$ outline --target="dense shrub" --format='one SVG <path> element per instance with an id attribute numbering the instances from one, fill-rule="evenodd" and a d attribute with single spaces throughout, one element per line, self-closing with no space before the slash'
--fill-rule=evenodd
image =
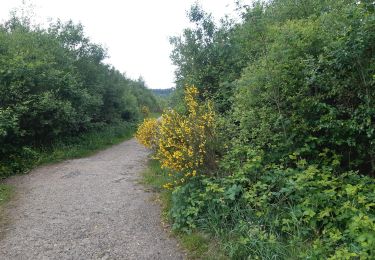
<path id="1" fill-rule="evenodd" d="M 187 232 L 196 229 L 202 230 L 220 240 L 222 248 L 232 259 L 372 259 L 375 254 L 375 182 L 370 176 L 374 176 L 375 68 L 375 9 L 373 1 L 338 0 L 274 0 L 257 2 L 250 6 L 238 6 L 242 13 L 242 20 L 239 24 L 224 18 L 218 26 L 197 4 L 192 7 L 189 17 L 194 25 L 183 32 L 182 36 L 171 38 L 174 48 L 172 59 L 176 67 L 177 87 L 173 101 L 179 114 L 188 111 L 182 104 L 184 86 L 192 84 L 199 86 L 201 101 L 210 100 L 220 115 L 215 117 L 215 137 L 222 146 L 214 152 L 219 165 L 214 170 L 200 166 L 200 174 L 173 189 L 170 216 L 175 229 Z M 179 167 L 171 167 L 179 176 L 190 163 L 171 156 L 171 165 L 184 163 Z M 172 129 L 183 129 L 178 115 L 170 117 Z M 202 141 L 193 135 L 184 143 L 185 147 Z M 170 130 L 161 136 L 173 136 Z"/>
<path id="2" fill-rule="evenodd" d="M 373 174 L 375 170 L 374 165 L 374 120 L 375 116 L 373 75 L 375 72 L 373 51 L 375 39 L 375 32 L 369 28 L 375 26 L 373 11 L 364 4 L 355 3 L 336 9 L 334 5 L 331 11 L 316 17 L 305 19 L 291 20 L 270 29 L 274 33 L 273 42 L 268 45 L 268 53 L 245 69 L 241 77 L 237 82 L 238 88 L 234 105 L 233 119 L 241 124 L 241 135 L 253 145 L 269 151 L 269 160 L 284 158 L 296 150 L 310 160 L 315 160 L 323 149 L 328 148 L 340 159 L 340 164 L 343 170 L 358 170 L 363 174 Z"/>
<path id="3" fill-rule="evenodd" d="M 210 175 L 213 171 L 206 156 L 208 149 L 219 151 L 205 140 L 214 140 L 214 124 L 198 127 L 206 122 L 208 105 L 198 104 L 196 97 L 198 93 L 195 88 L 187 88 L 186 95 L 187 116 L 171 110 L 163 115 L 160 123 L 157 119 L 147 120 L 139 127 L 137 137 L 146 146 L 155 150 L 155 158 L 159 159 L 166 172 L 173 181 L 164 184 L 164 188 L 173 188 L 170 216 L 173 223 L 173 228 L 181 231 L 190 232 L 195 229 L 203 230 L 219 238 L 227 254 L 233 259 L 256 258 L 308 258 L 319 259 L 323 258 L 338 259 L 354 257 L 369 259 L 375 252 L 375 182 L 372 178 L 359 175 L 352 171 L 342 172 L 340 165 L 339 156 L 334 156 L 329 149 L 325 149 L 318 155 L 319 159 L 312 164 L 297 152 L 289 154 L 287 162 L 275 163 L 270 162 L 265 152 L 239 142 L 234 143 L 221 160 L 215 171 L 221 172 L 221 177 Z M 207 127 L 206 132 L 194 132 L 192 122 L 196 128 L 203 129 Z M 214 119 L 213 113 L 209 121 Z"/>
<path id="4" fill-rule="evenodd" d="M 183 36 L 173 38 L 174 49 L 172 59 L 176 65 L 177 93 L 187 84 L 196 84 L 201 90 L 201 99 L 212 99 L 217 110 L 227 115 L 228 125 L 234 125 L 238 128 L 234 132 L 240 140 L 268 151 L 269 160 L 277 161 L 298 149 L 308 160 L 313 161 L 322 149 L 328 148 L 340 157 L 342 170 L 359 170 L 362 174 L 373 175 L 374 171 L 374 86 L 374 44 L 375 40 L 374 25 L 374 6 L 372 1 L 337 0 L 308 0 L 299 2 L 289 0 L 259 1 L 242 9 L 242 24 L 225 20 L 219 25 L 215 24 L 209 15 L 196 6 L 192 8 L 189 17 L 195 26 L 184 31 Z"/>

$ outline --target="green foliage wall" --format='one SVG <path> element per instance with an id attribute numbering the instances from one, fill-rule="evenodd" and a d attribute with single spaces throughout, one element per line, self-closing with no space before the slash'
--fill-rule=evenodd
<path id="1" fill-rule="evenodd" d="M 27 23 L 27 19 L 14 17 L 0 26 L 0 155 L 2 164 L 13 160 L 14 154 L 22 153 L 21 147 L 47 145 L 62 137 L 76 135 L 94 128 L 121 121 L 135 121 L 139 119 L 141 106 L 146 105 L 152 109 L 157 109 L 158 105 L 155 98 L 142 81 L 135 81 L 128 78 L 112 67 L 102 62 L 106 57 L 106 50 L 99 45 L 91 42 L 84 34 L 82 25 L 70 22 L 66 23 L 57 22 L 44 29 L 34 27 Z"/>
<path id="2" fill-rule="evenodd" d="M 193 83 L 205 91 L 206 97 L 215 101 L 217 109 L 228 116 L 229 122 L 237 128 L 238 138 L 258 148 L 264 149 L 269 152 L 271 160 L 278 160 L 296 151 L 313 160 L 323 149 L 328 148 L 340 159 L 343 169 L 359 170 L 365 174 L 375 174 L 374 133 L 374 76 L 375 72 L 374 59 L 375 27 L 374 20 L 374 4 L 370 1 L 352 1 L 348 0 L 336 1 L 326 0 L 322 1 L 310 0 L 301 1 L 277 0 L 255 3 L 242 9 L 243 22 L 239 23 L 223 20 L 220 25 L 216 25 L 210 16 L 194 5 L 190 13 L 190 19 L 196 25 L 191 29 L 186 29 L 181 37 L 171 38 L 175 48 L 171 58 L 177 66 L 177 90 Z"/>
<path id="3" fill-rule="evenodd" d="M 374 154 L 374 89 L 374 54 L 375 32 L 369 28 L 375 27 L 373 9 L 365 4 L 341 4 L 340 7 L 333 3 L 329 12 L 323 12 L 320 16 L 312 15 L 307 18 L 295 19 L 274 25 L 268 29 L 273 36 L 266 55 L 262 56 L 246 68 L 237 83 L 236 101 L 234 107 L 234 117 L 240 122 L 243 135 L 247 137 L 248 141 L 271 152 L 279 154 L 279 158 L 297 150 L 304 157 L 317 158 L 322 149 L 328 148 L 340 158 L 342 168 L 358 170 L 365 174 L 375 173 Z"/>
<path id="4" fill-rule="evenodd" d="M 177 85 L 175 99 L 186 85 L 196 84 L 205 94 L 200 98 L 214 101 L 220 116 L 217 123 L 221 147 L 216 150 L 219 167 L 207 177 L 197 178 L 173 191 L 170 215 L 176 229 L 188 232 L 192 229 L 198 229 L 219 238 L 220 244 L 230 258 L 239 259 L 373 259 L 375 238 L 375 199 L 374 195 L 375 151 L 375 6 L 372 0 L 274 0 L 256 2 L 250 6 L 240 6 L 242 22 L 235 22 L 225 19 L 219 24 L 215 24 L 210 16 L 197 6 L 192 7 L 190 17 L 194 27 L 184 30 L 182 36 L 171 38 L 174 49 L 171 57 L 177 67 L 176 73 Z"/>

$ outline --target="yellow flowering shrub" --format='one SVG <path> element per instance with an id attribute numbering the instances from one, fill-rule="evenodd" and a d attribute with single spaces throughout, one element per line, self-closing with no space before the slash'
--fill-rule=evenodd
<path id="1" fill-rule="evenodd" d="M 152 149 L 156 149 L 158 145 L 158 120 L 156 119 L 150 118 L 146 118 L 140 126 L 139 126 L 135 136 L 139 142 L 148 148 Z"/>
<path id="2" fill-rule="evenodd" d="M 144 117 L 145 117 L 149 116 L 150 112 L 150 110 L 148 106 L 142 106 L 141 109 L 141 111 Z"/>
<path id="3" fill-rule="evenodd" d="M 214 113 L 211 102 L 207 102 L 202 104 L 198 101 L 198 91 L 196 87 L 188 87 L 185 91 L 185 101 L 187 109 L 187 114 L 182 114 L 170 109 L 164 112 L 159 121 L 147 119 L 139 128 L 136 136 L 141 143 L 150 148 L 155 148 L 156 152 L 154 157 L 160 161 L 162 168 L 167 169 L 170 176 L 174 177 L 174 183 L 169 183 L 164 186 L 170 188 L 186 181 L 190 178 L 196 176 L 205 165 L 212 165 L 213 155 L 209 148 L 209 142 L 214 135 Z"/>
<path id="4" fill-rule="evenodd" d="M 146 119 L 140 126 L 136 134 L 136 138 L 144 145 L 155 150 L 154 158 L 160 161 L 161 167 L 168 170 L 169 176 L 174 177 L 174 182 L 164 185 L 165 188 L 171 188 L 182 183 L 195 176 L 204 168 L 208 165 L 215 163 L 215 155 L 209 145 L 215 134 L 214 120 L 215 116 L 211 102 L 202 103 L 198 101 L 198 91 L 196 87 L 187 87 L 185 91 L 185 101 L 188 113 L 184 114 L 171 109 L 164 112 L 162 116 L 159 120 L 153 119 Z"/>

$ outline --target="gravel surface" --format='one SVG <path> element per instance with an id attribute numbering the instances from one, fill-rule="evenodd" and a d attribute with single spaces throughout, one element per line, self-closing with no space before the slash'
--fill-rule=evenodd
<path id="1" fill-rule="evenodd" d="M 2 239 L 0 243 L 0 259 L 158 259 L 181 259 L 185 257 L 178 248 L 178 244 L 162 227 L 160 217 L 161 212 L 159 206 L 152 201 L 154 196 L 138 183 L 140 179 L 140 173 L 146 168 L 148 152 L 133 139 L 86 158 L 66 161 L 62 163 L 41 167 L 36 169 L 27 175 L 10 178 L 7 182 L 16 186 L 16 197 L 6 206 L 5 213 L 9 222 L 2 230 Z"/>

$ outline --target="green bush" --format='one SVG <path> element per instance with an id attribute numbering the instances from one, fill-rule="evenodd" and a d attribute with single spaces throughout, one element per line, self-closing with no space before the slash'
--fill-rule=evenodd
<path id="1" fill-rule="evenodd" d="M 221 238 L 228 255 L 235 259 L 252 258 L 259 258 L 266 259 L 274 257 L 281 258 L 308 258 L 319 259 L 332 257 L 340 259 L 345 256 L 359 257 L 364 260 L 372 257 L 375 253 L 375 182 L 372 178 L 359 175 L 354 172 L 341 173 L 337 175 L 335 162 L 319 165 L 308 164 L 306 160 L 300 159 L 294 159 L 295 167 L 286 167 L 281 164 L 270 164 L 262 165 L 262 155 L 255 155 L 235 169 L 235 173 L 225 178 L 199 179 L 182 187 L 177 188 L 173 193 L 170 215 L 174 223 L 173 228 L 188 231 L 198 228 Z M 223 164 L 230 165 L 230 157 Z"/>
<path id="2" fill-rule="evenodd" d="M 237 82 L 238 86 L 232 119 L 240 123 L 241 139 L 246 139 L 247 143 L 265 150 L 270 160 L 278 160 L 297 150 L 311 161 L 316 159 L 320 150 L 328 148 L 340 157 L 342 170 L 358 170 L 363 174 L 373 174 L 375 170 L 374 158 L 374 120 L 375 116 L 374 95 L 374 87 L 375 62 L 373 52 L 375 33 L 370 28 L 374 26 L 374 11 L 363 3 L 345 4 L 336 10 L 334 4 L 331 11 L 305 19 L 291 20 L 268 29 L 273 35 L 273 41 L 268 46 L 267 54 L 249 65 Z"/>
<path id="3" fill-rule="evenodd" d="M 22 174 L 27 172 L 32 169 L 36 162 L 39 153 L 33 149 L 29 147 L 21 147 L 23 148 L 18 148 L 14 150 L 8 150 L 6 155 L 0 159 L 0 179 L 16 174 Z"/>

